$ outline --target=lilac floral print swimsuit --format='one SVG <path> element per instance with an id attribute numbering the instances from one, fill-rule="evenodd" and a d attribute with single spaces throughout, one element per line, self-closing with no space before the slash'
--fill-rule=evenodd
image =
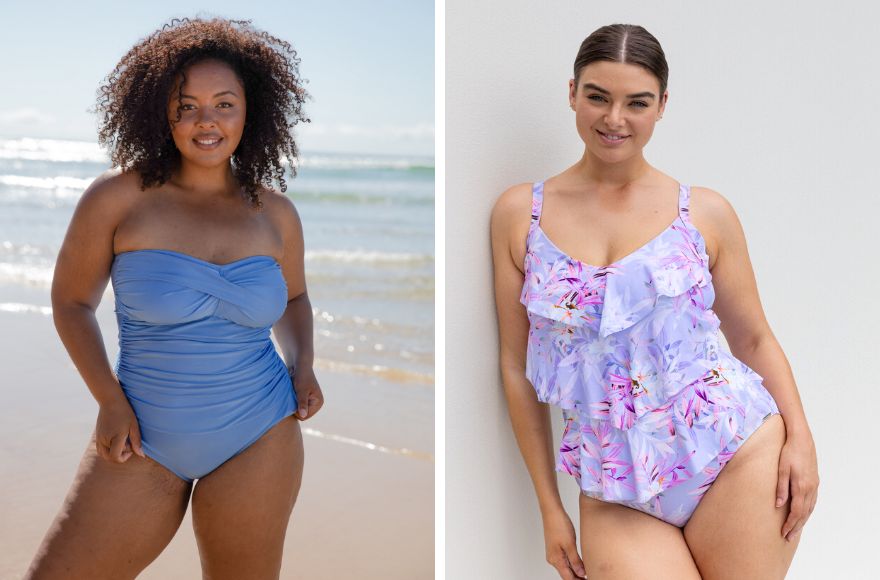
<path id="1" fill-rule="evenodd" d="M 779 409 L 762 382 L 763 378 L 719 345 L 719 320 L 711 308 L 715 297 L 704 239 L 689 219 L 690 186 L 680 185 L 678 216 L 663 232 L 635 251 L 607 267 L 596 267 L 577 260 L 558 249 L 540 227 L 544 182 L 534 184 L 531 223 L 527 241 L 524 284 L 521 297 L 530 322 L 525 372 L 540 401 L 562 407 L 565 425 L 556 468 L 575 476 L 584 495 L 637 509 L 682 528 L 718 474 L 749 435 Z"/>

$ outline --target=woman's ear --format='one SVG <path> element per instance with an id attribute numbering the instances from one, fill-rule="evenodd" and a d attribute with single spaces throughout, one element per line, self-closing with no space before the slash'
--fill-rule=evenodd
<path id="1" fill-rule="evenodd" d="M 665 109 L 668 99 L 669 94 L 667 89 L 663 94 L 661 98 L 661 102 L 659 107 L 657 119 L 661 119 L 664 113 Z"/>
<path id="2" fill-rule="evenodd" d="M 575 97 L 576 91 L 575 80 L 570 78 L 569 83 L 569 98 L 570 108 L 574 111 Z"/>

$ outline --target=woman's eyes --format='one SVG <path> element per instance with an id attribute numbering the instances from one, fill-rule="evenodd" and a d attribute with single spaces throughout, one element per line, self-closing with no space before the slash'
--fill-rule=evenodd
<path id="1" fill-rule="evenodd" d="M 630 105 L 635 105 L 639 107 L 639 108 L 648 107 L 648 104 L 642 101 L 633 101 Z M 605 101 L 605 97 L 598 95 L 590 95 L 587 99 L 594 100 Z"/>
<path id="2" fill-rule="evenodd" d="M 185 104 L 181 106 L 182 111 L 183 110 L 187 110 L 186 107 L 190 107 L 194 106 L 190 104 Z M 228 105 L 230 106 L 226 108 L 229 108 L 233 106 L 231 103 L 225 102 L 223 102 L 218 105 Z"/>

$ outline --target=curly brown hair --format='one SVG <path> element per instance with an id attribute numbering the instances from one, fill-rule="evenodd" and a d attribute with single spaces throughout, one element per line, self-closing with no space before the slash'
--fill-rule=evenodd
<path id="1" fill-rule="evenodd" d="M 281 192 L 287 191 L 281 159 L 287 157 L 292 175 L 296 176 L 296 159 L 299 153 L 292 129 L 298 122 L 310 122 L 303 112 L 303 103 L 309 96 L 303 86 L 306 82 L 299 74 L 299 58 L 289 43 L 253 28 L 250 20 L 174 18 L 130 49 L 108 76 L 98 91 L 98 103 L 92 112 L 104 115 L 97 142 L 108 148 L 113 166 L 137 171 L 141 177 L 141 189 L 165 183 L 181 163 L 180 153 L 174 143 L 167 113 L 168 101 L 176 80 L 188 66 L 207 59 L 221 60 L 231 67 L 244 87 L 247 100 L 247 119 L 240 142 L 232 156 L 233 174 L 244 189 L 252 205 L 262 208 L 259 191 L 261 182 L 271 186 L 273 174 L 280 184 Z M 182 82 L 178 90 L 177 121 L 181 118 Z"/>

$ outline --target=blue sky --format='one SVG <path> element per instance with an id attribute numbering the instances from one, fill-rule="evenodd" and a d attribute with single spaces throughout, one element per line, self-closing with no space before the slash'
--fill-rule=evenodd
<path id="1" fill-rule="evenodd" d="M 291 43 L 301 56 L 300 72 L 310 82 L 307 86 L 314 99 L 306 104 L 312 122 L 298 131 L 303 151 L 433 155 L 434 111 L 434 3 L 430 0 L 298 0 L 286 3 L 256 0 L 245 3 L 220 0 L 205 4 L 186 0 L 127 3 L 117 2 L 15 2 L 0 9 L 4 25 L 0 40 L 0 137 L 29 137 L 96 140 L 97 116 L 85 111 L 94 105 L 97 87 L 130 47 L 174 17 L 213 16 L 250 20 L 254 26 Z"/>

